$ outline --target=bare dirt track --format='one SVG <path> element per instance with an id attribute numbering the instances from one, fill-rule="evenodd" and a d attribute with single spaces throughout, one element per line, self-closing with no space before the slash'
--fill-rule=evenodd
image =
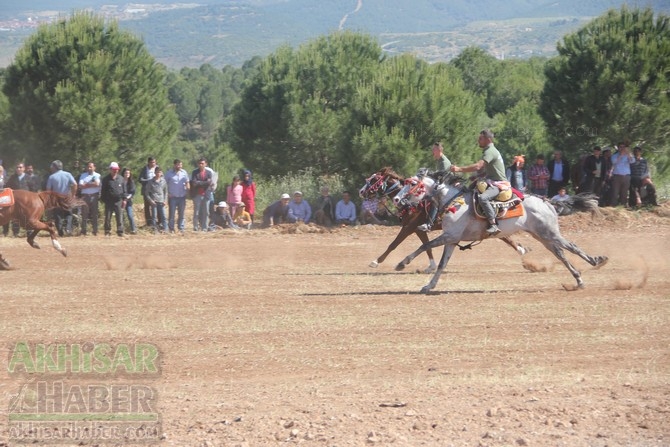
<path id="1" fill-rule="evenodd" d="M 649 213 L 612 212 L 594 221 L 588 214 L 560 218 L 564 235 L 592 255 L 607 254 L 611 261 L 598 271 L 571 255 L 586 281 L 586 289 L 567 293 L 561 285 L 575 282 L 564 266 L 530 237 L 521 235 L 519 241 L 533 248 L 524 263 L 542 267 L 543 272 L 529 272 L 512 249 L 494 240 L 454 256 L 433 295 L 417 294 L 429 277 L 414 271 L 428 264 L 422 255 L 408 272 L 395 272 L 392 267 L 419 244 L 416 238 L 409 239 L 377 269 L 366 267 L 394 238 L 398 228 L 365 226 L 322 232 L 308 228 L 162 236 L 143 234 L 126 238 L 61 238 L 70 255 L 65 259 L 40 238 L 41 251 L 30 249 L 23 239 L 1 239 L 0 249 L 16 270 L 0 272 L 0 345 L 10 351 L 17 341 L 65 342 L 146 342 L 161 347 L 161 375 L 149 382 L 158 390 L 163 433 L 160 446 L 263 446 L 282 445 L 331 446 L 669 446 L 670 438 L 670 219 Z M 8 353 L 0 361 L 0 445 L 9 444 L 7 408 L 23 379 L 7 373 Z"/>

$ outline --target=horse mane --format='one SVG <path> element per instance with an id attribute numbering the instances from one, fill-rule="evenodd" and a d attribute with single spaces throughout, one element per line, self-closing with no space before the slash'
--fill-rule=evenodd
<path id="1" fill-rule="evenodd" d="M 398 180 L 404 180 L 404 177 L 401 176 L 394 171 L 391 167 L 387 166 L 380 169 L 379 174 L 383 176 L 386 176 L 394 178 Z"/>
<path id="2" fill-rule="evenodd" d="M 85 206 L 85 202 L 82 200 L 72 195 L 64 195 L 51 191 L 39 191 L 38 195 L 44 204 L 46 210 L 47 209 L 60 208 L 64 210 L 69 211 L 78 206 Z"/>

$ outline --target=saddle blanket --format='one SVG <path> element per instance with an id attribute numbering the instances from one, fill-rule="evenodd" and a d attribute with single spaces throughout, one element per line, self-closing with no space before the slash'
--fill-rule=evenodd
<path id="1" fill-rule="evenodd" d="M 6 207 L 14 205 L 14 201 L 13 190 L 9 188 L 5 188 L 5 189 L 0 191 L 0 207 Z"/>
<path id="2" fill-rule="evenodd" d="M 491 202 L 496 212 L 496 219 L 501 220 L 524 216 L 525 210 L 522 201 L 519 197 L 515 197 L 512 199 L 505 202 L 493 201 Z M 476 203 L 474 207 L 476 218 L 487 220 L 481 209 L 478 198 L 474 200 Z"/>

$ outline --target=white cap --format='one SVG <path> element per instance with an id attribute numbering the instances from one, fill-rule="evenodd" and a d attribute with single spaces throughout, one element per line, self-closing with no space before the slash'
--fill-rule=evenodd
<path id="1" fill-rule="evenodd" d="M 289 194 L 285 193 L 283 193 L 280 198 L 283 199 L 290 199 L 290 198 Z"/>
<path id="2" fill-rule="evenodd" d="M 222 202 L 219 202 L 217 206 L 223 208 L 228 207 L 228 204 L 224 201 L 220 201 Z"/>
<path id="3" fill-rule="evenodd" d="M 119 166 L 117 162 L 111 162 L 109 166 L 109 169 L 117 169 L 118 171 L 119 167 Z"/>

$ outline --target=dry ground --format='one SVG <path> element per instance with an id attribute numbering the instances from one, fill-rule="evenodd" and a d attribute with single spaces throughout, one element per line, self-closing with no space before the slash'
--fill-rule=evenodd
<path id="1" fill-rule="evenodd" d="M 523 267 L 521 258 L 501 242 L 488 241 L 470 251 L 456 253 L 433 295 L 416 294 L 429 278 L 413 271 L 394 272 L 394 264 L 417 246 L 418 239 L 409 239 L 376 270 L 367 266 L 392 240 L 398 228 L 364 226 L 320 233 L 308 228 L 177 236 L 138 235 L 127 238 L 64 238 L 70 254 L 66 259 L 48 246 L 48 239 L 41 237 L 42 251 L 32 250 L 23 240 L 4 238 L 1 251 L 17 269 L 0 273 L 0 344 L 8 350 L 18 341 L 66 342 L 146 342 L 160 346 L 162 372 L 149 382 L 158 390 L 163 432 L 161 446 L 260 446 L 283 445 L 330 446 L 670 446 L 670 219 L 653 215 L 611 211 L 597 221 L 586 215 L 560 218 L 564 235 L 592 254 L 609 254 L 611 261 L 598 271 L 571 255 L 586 281 L 586 289 L 567 293 L 561 285 L 575 282 L 566 269 L 528 235 L 518 239 L 534 249 L 524 262 L 546 271 L 532 273 Z M 0 445 L 8 443 L 7 407 L 23 380 L 7 373 L 8 354 L 2 356 L 0 378 Z M 413 263 L 415 269 L 428 265 L 423 255 Z"/>

